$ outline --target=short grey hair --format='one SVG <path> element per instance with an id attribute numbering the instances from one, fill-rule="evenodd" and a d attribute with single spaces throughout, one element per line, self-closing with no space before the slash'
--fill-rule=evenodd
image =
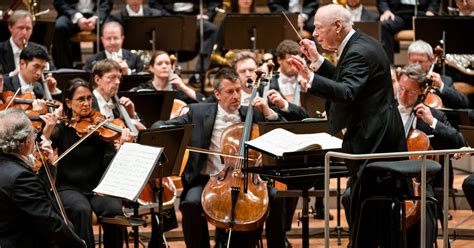
<path id="1" fill-rule="evenodd" d="M 405 75 L 410 79 L 418 83 L 421 88 L 425 88 L 426 86 L 426 74 L 420 64 L 410 64 L 405 66 L 399 71 L 398 75 L 398 79 L 400 79 L 402 75 Z"/>
<path id="2" fill-rule="evenodd" d="M 34 129 L 29 119 L 25 113 L 21 110 L 17 108 L 12 108 L 0 112 L 0 153 L 18 153 L 23 144 L 25 143 L 28 138 L 35 134 Z"/>
<path id="3" fill-rule="evenodd" d="M 428 43 L 422 40 L 418 40 L 414 42 L 413 42 L 409 45 L 407 53 L 408 55 L 412 53 L 426 54 L 430 59 L 434 57 L 433 50 L 432 46 Z"/>

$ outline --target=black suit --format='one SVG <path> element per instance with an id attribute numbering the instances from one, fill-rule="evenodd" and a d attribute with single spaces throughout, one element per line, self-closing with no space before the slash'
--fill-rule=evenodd
<path id="1" fill-rule="evenodd" d="M 293 103 L 289 102 L 288 103 L 288 110 L 287 112 L 279 109 L 278 107 L 273 105 L 269 103 L 270 107 L 274 110 L 285 119 L 289 121 L 301 120 L 309 117 L 305 109 Z M 284 99 L 284 97 L 280 90 L 278 82 L 278 75 L 277 77 L 273 77 L 271 81 L 270 80 L 270 85 L 269 89 L 273 89 L 279 92 L 282 96 Z"/>
<path id="2" fill-rule="evenodd" d="M 144 70 L 144 66 L 139 56 L 133 53 L 129 50 L 125 49 L 122 48 L 122 59 L 126 61 L 129 68 L 132 72 L 132 74 L 141 72 Z M 103 60 L 107 58 L 105 52 L 106 51 L 101 51 L 93 56 L 87 60 L 85 65 L 84 66 L 84 70 L 91 72 L 93 67 L 97 62 L 98 61 Z"/>
<path id="3" fill-rule="evenodd" d="M 114 13 L 109 16 L 108 21 L 114 21 L 118 22 L 123 26 L 124 26 L 126 19 L 130 17 L 126 7 L 123 7 L 120 12 Z M 146 7 L 142 5 L 143 9 L 143 16 L 161 16 L 163 15 L 162 11 L 155 9 Z"/>
<path id="4" fill-rule="evenodd" d="M 57 68 L 71 68 L 74 60 L 81 61 L 80 56 L 80 49 L 79 44 L 73 44 L 69 39 L 81 30 L 77 25 L 72 23 L 72 17 L 78 12 L 76 9 L 79 0 L 54 0 L 54 7 L 58 13 L 55 26 L 55 34 L 54 34 L 52 51 L 53 59 Z M 113 0 L 101 0 L 99 10 L 96 9 L 96 0 L 91 0 L 94 4 L 94 13 L 82 13 L 85 17 L 89 17 L 93 15 L 99 16 L 100 20 L 98 20 L 101 24 L 106 20 L 112 9 L 113 4 Z"/>
<path id="5" fill-rule="evenodd" d="M 314 16 L 319 6 L 319 0 L 303 0 L 302 13 L 306 15 L 307 15 L 308 19 L 305 23 L 303 28 L 307 31 L 312 33 L 314 29 Z M 282 11 L 287 12 L 289 9 L 289 0 L 268 0 L 268 6 L 271 12 L 277 13 L 281 13 Z"/>
<path id="6" fill-rule="evenodd" d="M 441 76 L 441 80 L 444 82 L 443 92 L 438 91 L 438 95 L 440 96 L 444 106 L 447 108 L 457 109 L 461 109 L 470 108 L 470 102 L 469 98 L 465 95 L 461 93 L 453 87 L 453 80 L 451 77 L 447 76 Z"/>
<path id="7" fill-rule="evenodd" d="M 414 15 L 414 5 L 406 5 L 401 3 L 401 0 L 377 0 L 377 7 L 381 15 L 387 10 L 390 10 L 395 16 L 395 20 L 387 20 L 382 23 L 382 43 L 391 63 L 393 64 L 394 60 L 395 41 L 393 36 L 398 32 L 404 29 L 412 29 L 412 18 Z M 439 0 L 419 0 L 418 7 L 418 15 L 425 15 L 426 11 L 430 11 L 436 14 L 439 9 Z"/>
<path id="8" fill-rule="evenodd" d="M 66 224 L 62 219 L 57 208 L 49 192 L 50 187 L 48 182 L 41 180 L 39 176 L 34 173 L 30 167 L 18 158 L 10 154 L 0 153 L 0 210 L 2 213 L 0 216 L 0 247 L 7 248 L 23 248 L 46 247 L 54 247 L 53 243 L 62 247 L 83 247 L 84 245 L 80 239 Z M 41 169 L 39 174 L 44 176 L 44 169 Z"/>
<path id="9" fill-rule="evenodd" d="M 379 14 L 373 11 L 368 10 L 364 7 L 362 7 L 361 21 L 378 21 L 379 19 Z"/>
<path id="10" fill-rule="evenodd" d="M 10 43 L 9 39 L 2 42 L 0 42 L 0 62 L 3 68 L 3 73 L 8 75 L 8 74 L 16 69 L 14 58 L 13 49 Z M 42 45 L 36 43 L 29 40 L 28 45 L 29 46 L 38 46 L 42 48 L 47 52 L 47 48 Z M 53 70 L 52 63 L 50 63 L 50 70 Z"/>
<path id="11" fill-rule="evenodd" d="M 209 247 L 209 238 L 207 220 L 202 216 L 201 197 L 203 189 L 210 177 L 199 173 L 207 164 L 207 154 L 197 153 L 191 152 L 182 176 L 183 190 L 181 197 L 180 209 L 183 215 L 182 225 L 187 247 Z M 193 124 L 194 126 L 189 145 L 196 147 L 207 149 L 210 147 L 213 129 L 217 113 L 217 103 L 199 103 L 189 105 L 189 112 L 185 115 L 166 121 L 160 121 L 153 124 L 152 127 L 159 127 L 163 125 L 172 125 Z M 272 237 L 271 241 L 284 245 L 284 213 L 281 212 L 283 202 L 279 199 L 274 201 L 270 199 L 270 215 L 268 218 L 275 222 L 267 226 L 267 230 L 272 229 L 274 231 L 266 234 Z M 258 234 L 255 230 L 251 232 L 232 232 L 231 247 L 255 247 Z M 265 121 L 263 114 L 258 111 L 254 111 L 253 116 L 254 122 L 260 122 Z M 238 110 L 242 120 L 246 119 L 245 118 L 247 107 L 243 106 Z"/>
<path id="12" fill-rule="evenodd" d="M 18 74 L 12 77 L 8 77 L 4 78 L 4 91 L 9 91 L 16 92 L 21 86 Z M 37 99 L 42 99 L 44 96 L 44 89 L 43 84 L 36 82 L 34 83 L 33 84 L 33 91 Z"/>
<path id="13" fill-rule="evenodd" d="M 343 153 L 361 154 L 379 152 L 393 152 L 406 150 L 403 126 L 394 97 L 388 61 L 379 43 L 360 31 L 356 31 L 347 43 L 341 53 L 337 67 L 327 61 L 323 63 L 314 76 L 309 92 L 327 98 L 326 112 L 327 110 L 329 128 L 335 133 L 342 129 L 346 129 L 342 146 Z M 351 201 L 350 222 L 351 226 L 359 218 L 358 213 L 361 201 L 372 194 L 376 190 L 388 191 L 380 193 L 392 193 L 392 188 L 377 188 L 377 181 L 373 176 L 364 174 L 365 162 L 357 162 L 345 161 L 352 177 L 351 184 Z M 372 247 L 377 239 L 373 237 L 377 225 L 372 226 L 371 223 L 381 223 L 384 214 L 362 217 L 362 232 L 352 234 L 353 241 L 357 235 L 360 247 Z M 388 205 L 378 210 L 390 211 Z M 379 237 L 383 243 L 391 241 L 383 239 L 389 237 Z"/>

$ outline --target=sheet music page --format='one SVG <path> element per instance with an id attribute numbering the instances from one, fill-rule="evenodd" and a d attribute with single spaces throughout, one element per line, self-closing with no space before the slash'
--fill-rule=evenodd
<path id="1" fill-rule="evenodd" d="M 123 198 L 135 201 L 152 172 L 163 150 L 163 147 L 155 147 L 143 145 L 135 143 L 124 143 L 121 147 L 108 167 L 98 186 L 94 190 L 94 192 Z"/>
<path id="2" fill-rule="evenodd" d="M 342 140 L 338 138 L 325 133 L 301 134 L 295 134 L 282 128 L 278 128 L 245 143 L 256 148 L 267 152 L 276 156 L 282 156 L 284 153 L 305 150 L 309 148 L 314 148 L 319 147 L 319 149 L 336 149 L 342 147 Z"/>

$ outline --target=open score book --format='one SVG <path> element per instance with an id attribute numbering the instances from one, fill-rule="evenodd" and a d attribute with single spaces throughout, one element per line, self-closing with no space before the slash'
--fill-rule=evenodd
<path id="1" fill-rule="evenodd" d="M 275 156 L 281 157 L 284 153 L 302 151 L 316 150 L 320 149 L 321 150 L 340 149 L 342 146 L 342 140 L 338 138 L 325 133 L 300 134 L 296 134 L 281 128 L 277 128 L 245 143 L 249 145 L 249 146 L 269 153 Z"/>

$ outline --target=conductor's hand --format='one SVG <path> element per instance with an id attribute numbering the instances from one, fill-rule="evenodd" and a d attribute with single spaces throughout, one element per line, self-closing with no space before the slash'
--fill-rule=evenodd
<path id="1" fill-rule="evenodd" d="M 414 107 L 414 110 L 416 114 L 416 117 L 419 118 L 425 123 L 430 126 L 433 124 L 434 118 L 432 114 L 430 108 L 425 105 L 421 103 Z"/>
<path id="2" fill-rule="evenodd" d="M 311 72 L 306 64 L 306 61 L 302 58 L 297 55 L 291 55 L 291 56 L 287 61 L 294 69 L 298 71 L 299 75 L 307 82 L 308 81 L 310 77 L 312 72 Z"/>
<path id="3" fill-rule="evenodd" d="M 318 51 L 317 50 L 316 45 L 313 41 L 306 39 L 304 39 L 299 42 L 300 48 L 301 53 L 309 60 L 312 62 L 316 62 L 319 58 L 320 55 Z"/>
<path id="4" fill-rule="evenodd" d="M 273 89 L 272 89 L 267 92 L 267 94 L 268 98 L 271 103 L 276 106 L 280 109 L 284 109 L 287 101 L 283 98 L 279 92 Z"/>

